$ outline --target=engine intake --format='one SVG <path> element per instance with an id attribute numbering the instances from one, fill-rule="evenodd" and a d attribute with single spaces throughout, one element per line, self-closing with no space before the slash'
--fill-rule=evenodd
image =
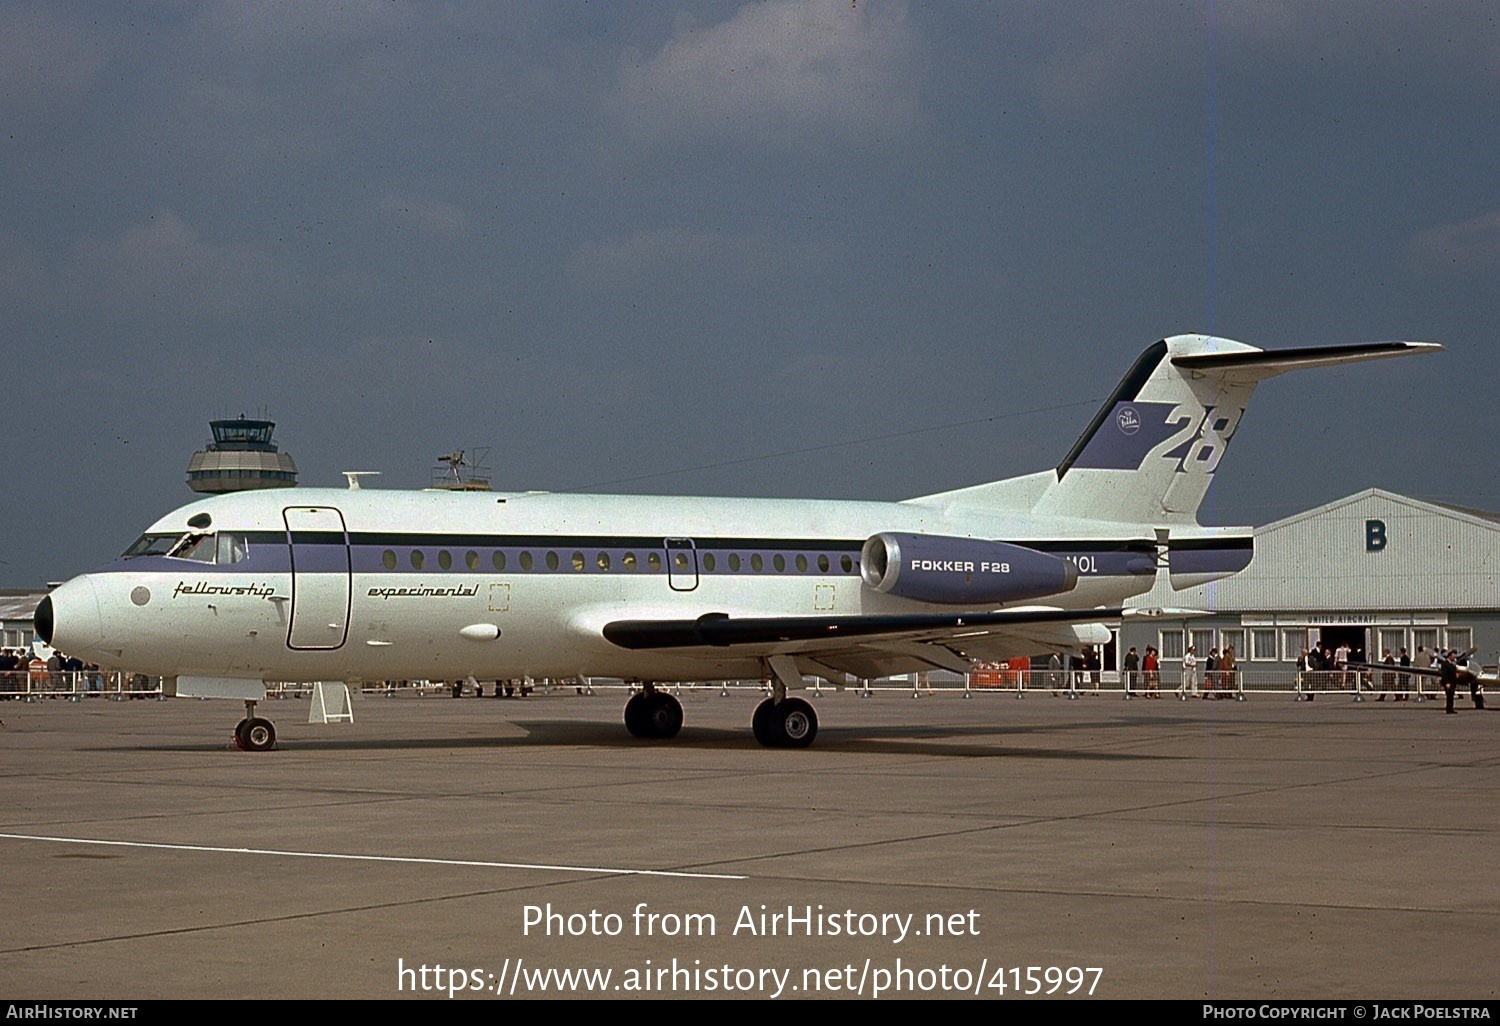
<path id="1" fill-rule="evenodd" d="M 866 585 L 877 591 L 919 601 L 944 604 L 1001 604 L 1032 599 L 1072 590 L 1077 584 L 1077 570 L 1069 560 L 1006 542 L 904 533 L 883 532 L 870 537 L 861 548 L 861 575 Z"/>

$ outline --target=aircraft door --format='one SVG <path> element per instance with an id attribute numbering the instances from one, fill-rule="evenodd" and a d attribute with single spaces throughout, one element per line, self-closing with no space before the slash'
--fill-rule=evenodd
<path id="1" fill-rule="evenodd" d="M 698 586 L 698 566 L 696 552 L 693 541 L 685 538 L 667 538 L 664 543 L 666 552 L 669 586 L 676 591 L 692 591 Z"/>
<path id="2" fill-rule="evenodd" d="M 351 605 L 351 563 L 346 528 L 340 511 L 332 507 L 286 507 L 283 514 L 288 533 L 292 572 L 292 594 L 287 643 L 293 649 L 337 649 L 343 646 L 347 637 Z"/>

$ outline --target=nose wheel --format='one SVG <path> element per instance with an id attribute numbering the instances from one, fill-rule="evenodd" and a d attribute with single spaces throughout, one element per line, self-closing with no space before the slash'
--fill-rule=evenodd
<path id="1" fill-rule="evenodd" d="M 269 720 L 255 716 L 255 702 L 246 701 L 247 716 L 238 723 L 234 730 L 234 742 L 237 747 L 246 751 L 270 751 L 276 747 L 276 735 L 274 726 Z"/>

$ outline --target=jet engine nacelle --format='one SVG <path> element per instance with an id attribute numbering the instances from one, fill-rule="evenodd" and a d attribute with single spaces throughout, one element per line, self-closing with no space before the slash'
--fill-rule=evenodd
<path id="1" fill-rule="evenodd" d="M 1000 604 L 1042 597 L 1072 590 L 1077 584 L 1077 570 L 1070 561 L 1029 548 L 1004 542 L 917 534 L 884 532 L 870 537 L 861 548 L 861 572 L 864 582 L 873 590 L 919 601 L 950 604 Z"/>

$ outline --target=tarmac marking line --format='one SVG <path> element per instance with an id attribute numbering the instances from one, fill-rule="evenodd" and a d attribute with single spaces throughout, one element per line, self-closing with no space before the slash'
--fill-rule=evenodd
<path id="1" fill-rule="evenodd" d="M 321 859 L 530 870 L 581 873 L 701 879 L 738 880 L 749 879 L 746 875 L 715 873 L 641 869 L 635 868 L 526 863 L 341 853 L 328 853 L 286 850 L 79 838 L 58 836 L 0 833 L 0 839 L 215 853 L 244 854 Z"/>

